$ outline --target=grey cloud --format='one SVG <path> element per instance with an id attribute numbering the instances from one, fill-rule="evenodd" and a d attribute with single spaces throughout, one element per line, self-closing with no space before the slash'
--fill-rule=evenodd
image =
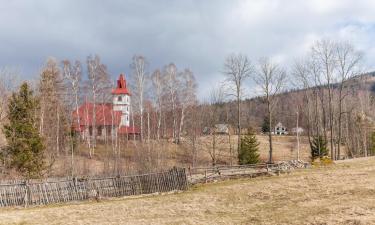
<path id="1" fill-rule="evenodd" d="M 320 0 L 312 1 L 289 1 L 275 0 L 253 1 L 200 1 L 196 0 L 182 1 L 157 0 L 153 1 L 119 0 L 101 1 L 79 0 L 53 1 L 41 0 L 37 1 L 16 0 L 4 2 L 0 6 L 0 66 L 19 66 L 25 77 L 35 76 L 47 57 L 54 56 L 59 59 L 84 60 L 88 54 L 99 54 L 114 76 L 121 72 L 129 73 L 129 64 L 133 54 L 144 54 L 150 63 L 151 71 L 170 62 L 175 62 L 179 68 L 189 67 L 193 70 L 199 83 L 199 93 L 202 98 L 212 85 L 222 80 L 221 69 L 225 57 L 232 52 L 240 52 L 248 55 L 253 61 L 262 56 L 279 57 L 286 66 L 306 51 L 306 47 L 315 39 L 323 36 L 342 37 L 350 36 L 353 41 L 368 52 L 368 59 L 375 57 L 375 48 L 371 46 L 371 41 L 375 35 L 372 28 L 375 20 L 373 13 L 375 6 L 371 1 L 343 1 L 333 0 L 328 2 Z M 354 26 L 355 35 L 351 35 L 347 30 L 347 26 Z M 371 60 L 367 60 L 368 68 L 372 67 Z"/>

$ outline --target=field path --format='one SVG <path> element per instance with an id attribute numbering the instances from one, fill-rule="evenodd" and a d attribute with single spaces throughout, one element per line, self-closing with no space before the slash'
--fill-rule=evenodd
<path id="1" fill-rule="evenodd" d="M 198 186 L 187 192 L 174 194 L 102 201 L 98 203 L 94 202 L 87 202 L 76 204 L 41 207 L 25 209 L 0 209 L 0 224 L 140 224 L 299 224 L 350 224 L 354 225 L 367 224 L 375 224 L 375 158 L 371 158 L 343 161 L 332 166 L 324 168 L 316 168 L 296 171 L 288 175 L 268 177 L 260 177 L 252 179 L 228 181 Z"/>

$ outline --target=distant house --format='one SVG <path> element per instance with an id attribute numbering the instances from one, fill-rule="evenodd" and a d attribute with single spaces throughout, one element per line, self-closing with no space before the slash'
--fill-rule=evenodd
<path id="1" fill-rule="evenodd" d="M 202 133 L 206 135 L 215 134 L 229 134 L 229 125 L 227 124 L 216 124 L 213 128 L 209 127 L 204 127 L 202 132 L 204 132 Z"/>
<path id="2" fill-rule="evenodd" d="M 274 129 L 274 134 L 277 135 L 287 135 L 288 133 L 287 128 L 284 126 L 283 125 L 280 121 L 279 124 L 278 122 Z"/>
<path id="3" fill-rule="evenodd" d="M 216 135 L 217 134 L 229 134 L 229 125 L 227 124 L 216 124 L 215 127 L 214 131 Z"/>
<path id="4" fill-rule="evenodd" d="M 294 127 L 296 128 L 292 128 L 292 130 L 291 130 L 293 134 L 296 134 L 298 131 L 298 134 L 300 134 L 304 132 L 304 129 L 301 127 Z"/>

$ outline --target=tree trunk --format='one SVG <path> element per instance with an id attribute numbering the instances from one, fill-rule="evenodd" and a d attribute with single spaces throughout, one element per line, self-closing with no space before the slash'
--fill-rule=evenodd
<path id="1" fill-rule="evenodd" d="M 241 122 L 240 124 L 241 118 L 241 110 L 240 93 L 238 88 L 237 93 L 237 115 L 238 119 L 237 123 L 238 133 L 238 141 L 237 152 L 238 156 L 240 154 L 241 138 Z"/>
<path id="2" fill-rule="evenodd" d="M 272 115 L 270 101 L 268 97 L 267 100 L 267 106 L 269 121 L 268 120 L 269 124 L 269 136 L 268 134 L 269 138 L 269 158 L 268 162 L 271 163 L 273 163 L 273 159 L 272 154 L 273 154 L 272 137 Z"/>
<path id="3" fill-rule="evenodd" d="M 184 106 L 182 106 L 181 111 L 181 117 L 180 121 L 179 130 L 178 136 L 177 143 L 180 143 L 181 134 L 183 129 L 185 114 L 185 110 Z"/>

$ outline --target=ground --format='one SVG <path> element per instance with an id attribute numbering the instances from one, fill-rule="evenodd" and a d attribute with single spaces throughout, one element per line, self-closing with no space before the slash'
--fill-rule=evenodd
<path id="1" fill-rule="evenodd" d="M 189 191 L 181 193 L 142 197 L 121 199 L 104 200 L 100 202 L 89 202 L 22 209 L 0 209 L 0 224 L 299 224 L 375 224 L 375 157 L 342 161 L 330 166 L 295 171 L 290 174 L 268 177 L 261 177 L 250 179 L 225 181 L 192 187 Z"/>
<path id="2" fill-rule="evenodd" d="M 167 169 L 174 166 L 185 167 L 192 166 L 192 146 L 188 139 L 183 138 L 180 145 L 173 144 L 171 140 L 163 140 L 159 142 L 153 141 L 149 152 L 147 143 L 144 143 L 142 148 L 140 143 L 135 144 L 131 141 L 122 145 L 119 162 L 120 170 L 123 173 L 136 173 L 139 166 L 143 167 L 148 165 L 145 160 L 149 154 L 153 160 L 153 164 L 149 166 L 152 170 L 159 169 Z M 88 155 L 89 151 L 84 143 L 79 148 L 79 153 L 76 152 L 74 164 L 76 174 L 81 175 L 113 175 L 114 160 L 112 153 L 112 149 L 110 145 L 106 146 L 102 144 L 98 144 L 94 157 L 90 159 Z M 284 161 L 293 159 L 297 159 L 297 144 L 296 137 L 292 136 L 273 136 L 273 159 L 276 161 Z M 230 144 L 228 135 L 216 135 L 216 159 L 218 164 L 224 164 L 237 163 L 236 153 L 237 137 L 232 135 Z M 199 137 L 196 144 L 197 150 L 197 161 L 195 166 L 208 166 L 212 165 L 212 159 L 210 155 L 212 151 L 212 136 L 208 135 Z M 66 176 L 71 174 L 71 157 L 69 153 L 66 157 L 60 155 L 53 165 L 50 176 Z M 268 161 L 269 150 L 268 143 L 268 136 L 264 135 L 257 135 L 257 139 L 260 143 L 259 148 L 260 157 L 261 161 Z M 300 159 L 306 161 L 310 161 L 310 150 L 307 137 L 300 137 Z"/>

